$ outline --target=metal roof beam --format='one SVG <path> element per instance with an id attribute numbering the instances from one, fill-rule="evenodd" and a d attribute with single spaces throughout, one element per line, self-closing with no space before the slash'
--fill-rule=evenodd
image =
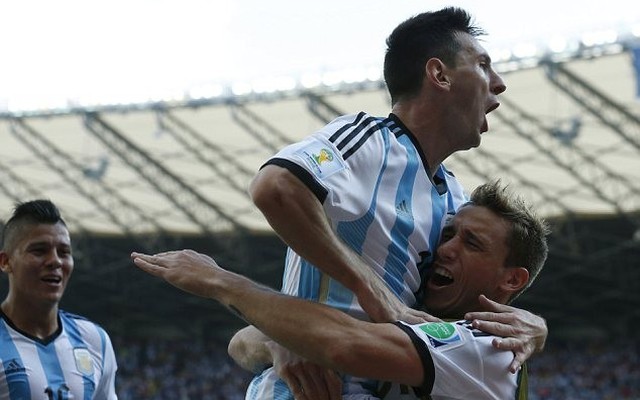
<path id="1" fill-rule="evenodd" d="M 151 230 L 150 228 L 160 229 L 159 225 L 134 204 L 129 201 L 116 190 L 110 187 L 103 182 L 93 179 L 88 179 L 83 172 L 83 167 L 69 154 L 52 143 L 43 135 L 30 126 L 21 118 L 12 118 L 11 123 L 11 133 L 49 167 L 62 177 L 80 194 L 92 203 L 126 234 L 133 234 L 137 231 Z"/>
<path id="2" fill-rule="evenodd" d="M 23 179 L 12 171 L 12 169 L 0 162 L 0 189 L 4 194 L 15 202 L 19 202 L 28 201 L 32 199 L 36 199 L 48 197 L 49 196 L 43 194 L 29 182 Z M 65 215 L 64 220 L 70 224 L 82 234 L 86 234 L 86 229 L 83 224 L 79 219 L 74 218 L 72 214 Z"/>
<path id="3" fill-rule="evenodd" d="M 286 145 L 292 143 L 292 140 L 276 128 L 254 112 L 253 112 L 245 106 L 241 104 L 231 102 L 230 108 L 233 121 L 239 125 L 255 138 L 258 142 L 273 152 L 275 152 Z"/>
<path id="4" fill-rule="evenodd" d="M 217 224 L 219 227 L 234 228 L 243 232 L 247 229 L 221 208 L 209 200 L 152 157 L 99 117 L 96 113 L 87 112 L 84 119 L 85 125 L 90 132 L 124 162 L 127 164 L 160 193 L 182 211 L 184 215 L 204 232 L 210 234 L 216 231 L 211 227 Z"/>
<path id="5" fill-rule="evenodd" d="M 311 92 L 306 92 L 301 95 L 306 99 L 307 109 L 317 118 L 322 122 L 326 124 L 344 113 L 328 102 L 323 97 Z"/>
<path id="6" fill-rule="evenodd" d="M 513 102 L 505 98 L 501 99 L 505 105 L 494 114 L 519 136 L 531 143 L 540 153 L 548 158 L 555 164 L 571 173 L 574 178 L 583 186 L 590 189 L 599 199 L 613 207 L 617 213 L 633 221 L 636 225 L 640 225 L 639 221 L 631 217 L 625 209 L 635 210 L 640 209 L 640 190 L 633 183 L 575 145 L 563 145 L 554 136 L 552 130 L 546 127 L 536 118 L 528 114 Z"/>
<path id="7" fill-rule="evenodd" d="M 161 129 L 169 134 L 199 161 L 208 167 L 220 178 L 229 184 L 231 188 L 240 193 L 246 194 L 246 189 L 244 183 L 240 183 L 237 178 L 242 177 L 249 178 L 253 176 L 254 172 L 244 166 L 234 157 L 230 155 L 220 147 L 206 140 L 204 136 L 186 123 L 168 111 L 164 110 L 157 110 L 156 113 Z"/>
<path id="8" fill-rule="evenodd" d="M 541 206 L 548 207 L 553 204 L 568 217 L 574 218 L 574 214 L 564 202 L 560 198 L 550 195 L 545 189 L 522 174 L 513 168 L 514 163 L 505 162 L 498 157 L 480 147 L 475 149 L 472 156 L 466 157 L 462 156 L 456 157 L 456 161 L 465 164 L 469 171 L 486 181 L 490 181 L 496 177 L 502 175 L 506 172 L 509 174 L 510 182 L 514 183 L 523 188 L 531 190 L 545 201 L 535 205 L 539 212 Z M 483 161 L 486 161 L 480 166 L 477 165 Z"/>
<path id="9" fill-rule="evenodd" d="M 560 89 L 604 124 L 610 128 L 628 143 L 638 150 L 640 150 L 640 118 L 636 116 L 619 104 L 596 89 L 586 81 L 582 79 L 559 63 L 554 63 L 550 61 L 542 62 L 546 75 L 550 82 Z"/>

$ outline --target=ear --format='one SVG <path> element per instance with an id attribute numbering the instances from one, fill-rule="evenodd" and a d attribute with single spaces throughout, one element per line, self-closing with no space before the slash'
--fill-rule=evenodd
<path id="1" fill-rule="evenodd" d="M 5 273 L 10 273 L 11 271 L 11 267 L 9 263 L 9 255 L 4 251 L 0 251 L 0 270 Z"/>
<path id="2" fill-rule="evenodd" d="M 500 287 L 504 291 L 512 294 L 517 292 L 527 285 L 529 281 L 529 273 L 527 269 L 523 267 L 508 267 L 505 274 L 504 279 Z"/>
<path id="3" fill-rule="evenodd" d="M 430 58 L 425 65 L 426 81 L 436 87 L 442 90 L 449 90 L 451 85 L 450 78 L 448 74 L 448 70 L 446 66 L 440 59 L 436 58 Z"/>

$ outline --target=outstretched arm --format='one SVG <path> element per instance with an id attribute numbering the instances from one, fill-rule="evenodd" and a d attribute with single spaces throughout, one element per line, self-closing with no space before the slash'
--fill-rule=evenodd
<path id="1" fill-rule="evenodd" d="M 546 321 L 541 317 L 524 310 L 494 302 L 482 295 L 479 299 L 486 311 L 470 312 L 465 315 L 465 319 L 473 321 L 473 326 L 478 329 L 504 338 L 495 339 L 493 343 L 495 347 L 501 350 L 510 350 L 514 352 L 515 356 L 509 368 L 512 373 L 516 373 L 522 365 L 533 353 L 543 351 L 548 332 Z"/>
<path id="2" fill-rule="evenodd" d="M 246 278 L 220 268 L 211 257 L 189 250 L 168 252 L 152 256 L 132 252 L 132 257 L 136 266 L 149 273 L 164 279 L 178 288 L 196 295 L 215 299 L 232 310 L 277 342 L 305 358 L 328 368 L 351 375 L 396 382 L 416 386 L 421 384 L 424 376 L 422 364 L 417 351 L 407 335 L 392 324 L 379 324 L 360 321 L 328 306 L 284 295 L 256 283 Z"/>
<path id="3" fill-rule="evenodd" d="M 251 184 L 250 191 L 252 199 L 281 239 L 299 255 L 342 284 L 356 295 L 360 304 L 374 322 L 391 322 L 402 320 L 410 323 L 437 320 L 428 314 L 411 308 L 401 302 L 391 291 L 375 272 L 333 232 L 325 215 L 322 205 L 309 188 L 287 169 L 272 165 L 268 165 L 261 170 Z"/>

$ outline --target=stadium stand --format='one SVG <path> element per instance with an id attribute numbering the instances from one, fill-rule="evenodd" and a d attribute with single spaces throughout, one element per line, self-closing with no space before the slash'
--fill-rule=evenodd
<path id="1" fill-rule="evenodd" d="M 640 342 L 636 338 L 625 340 L 558 342 L 549 344 L 545 351 L 532 359 L 529 367 L 530 385 L 529 400 L 601 400 L 640 399 Z"/>
<path id="2" fill-rule="evenodd" d="M 226 344 L 170 340 L 127 340 L 117 339 L 116 345 L 120 368 L 117 385 L 119 395 L 122 400 L 242 400 L 251 375 L 234 365 L 226 353 Z M 535 356 L 529 364 L 530 388 L 529 400 L 609 400 L 640 399 L 640 343 L 636 340 L 620 340 L 614 343 L 595 341 L 587 341 L 567 343 L 562 341 L 549 343 L 545 351 Z"/>
<path id="3" fill-rule="evenodd" d="M 249 379 L 251 375 L 237 367 L 226 354 L 226 345 L 219 343 L 209 343 L 174 340 L 150 340 L 117 341 L 119 368 L 117 387 L 119 398 L 123 400 L 242 400 Z"/>

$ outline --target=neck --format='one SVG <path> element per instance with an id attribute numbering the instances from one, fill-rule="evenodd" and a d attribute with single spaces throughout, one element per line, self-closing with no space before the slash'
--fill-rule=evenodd
<path id="1" fill-rule="evenodd" d="M 32 336 L 40 339 L 44 339 L 55 333 L 58 328 L 58 308 L 57 304 L 47 307 L 38 307 L 31 304 L 22 304 L 7 298 L 0 306 L 3 312 L 18 329 Z"/>
<path id="2" fill-rule="evenodd" d="M 446 139 L 447 132 L 444 131 L 439 122 L 441 120 L 438 116 L 439 111 L 434 109 L 427 108 L 425 104 L 416 99 L 409 101 L 400 101 L 393 106 L 392 111 L 412 133 L 415 136 L 428 164 L 430 177 L 433 178 L 439 166 L 447 157 L 453 153 L 448 147 Z"/>

